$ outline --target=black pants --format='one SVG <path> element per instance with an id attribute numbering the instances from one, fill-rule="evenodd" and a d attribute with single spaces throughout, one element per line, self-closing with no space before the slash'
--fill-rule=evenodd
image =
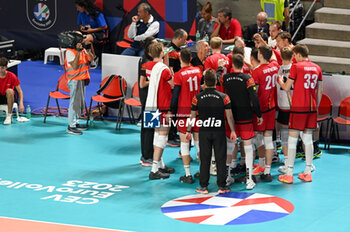
<path id="1" fill-rule="evenodd" d="M 200 174 L 199 178 L 200 182 L 200 186 L 207 187 L 209 183 L 210 171 L 210 166 L 212 154 L 212 146 L 214 149 L 217 171 L 217 185 L 220 187 L 225 187 L 226 185 L 227 172 L 226 169 L 227 146 L 226 139 L 225 130 L 219 130 L 216 128 L 211 131 L 199 131 L 200 160 L 201 161 L 200 166 Z"/>
<path id="2" fill-rule="evenodd" d="M 140 99 L 142 106 L 142 110 L 141 115 L 142 119 L 141 132 L 141 153 L 143 158 L 146 159 L 153 159 L 153 147 L 154 129 L 152 128 L 144 128 L 143 123 L 143 114 L 147 97 L 148 87 L 140 89 L 139 94 L 140 92 Z"/>

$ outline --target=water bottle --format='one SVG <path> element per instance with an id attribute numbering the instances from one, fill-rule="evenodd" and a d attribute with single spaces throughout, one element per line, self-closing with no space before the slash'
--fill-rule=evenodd
<path id="1" fill-rule="evenodd" d="M 29 104 L 26 109 L 26 116 L 29 120 L 31 117 L 31 109 Z"/>
<path id="2" fill-rule="evenodd" d="M 196 42 L 200 41 L 200 34 L 198 30 L 197 29 L 196 36 Z"/>
<path id="3" fill-rule="evenodd" d="M 90 115 L 89 122 L 89 127 L 94 127 L 94 116 Z"/>
<path id="4" fill-rule="evenodd" d="M 206 34 L 204 38 L 205 41 L 209 43 L 209 38 L 207 34 Z"/>

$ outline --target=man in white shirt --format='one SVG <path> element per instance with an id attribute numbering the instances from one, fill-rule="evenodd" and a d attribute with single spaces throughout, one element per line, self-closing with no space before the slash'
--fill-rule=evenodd
<path id="1" fill-rule="evenodd" d="M 140 42 L 151 36 L 157 37 L 159 30 L 160 25 L 158 21 L 155 21 L 154 17 L 150 14 L 151 10 L 150 4 L 145 3 L 139 4 L 137 15 L 132 17 L 132 23 L 129 28 L 128 33 L 128 37 L 134 40 L 130 48 L 125 49 L 122 53 L 122 55 L 137 56 L 142 56 L 144 52 Z"/>

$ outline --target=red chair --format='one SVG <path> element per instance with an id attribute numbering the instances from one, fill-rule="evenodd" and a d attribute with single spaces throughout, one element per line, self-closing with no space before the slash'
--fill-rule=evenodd
<path id="1" fill-rule="evenodd" d="M 136 123 L 132 109 L 132 106 L 136 106 L 141 107 L 141 104 L 139 94 L 139 86 L 138 81 L 133 85 L 132 94 L 131 98 L 126 99 L 125 98 L 124 103 L 126 106 L 128 111 L 129 117 L 130 119 L 130 111 L 131 113 L 133 123 Z"/>
<path id="2" fill-rule="evenodd" d="M 55 98 L 58 110 L 60 116 L 62 115 L 58 101 L 58 99 L 70 99 L 70 91 L 67 85 L 68 80 L 66 76 L 66 73 L 64 73 L 59 79 L 56 88 L 56 90 L 50 92 L 48 97 L 47 104 L 45 111 L 44 119 L 44 123 L 46 123 L 46 119 L 48 110 L 49 103 L 51 98 Z M 67 93 L 62 93 L 65 92 Z"/>
<path id="3" fill-rule="evenodd" d="M 116 75 L 112 75 L 103 79 L 100 85 L 100 89 L 97 91 L 97 95 L 95 95 L 91 97 L 89 110 L 87 122 L 88 123 L 90 117 L 92 101 L 94 101 L 98 103 L 98 107 L 100 110 L 100 104 L 102 103 L 106 103 L 119 102 L 118 111 L 118 115 L 116 123 L 116 129 L 120 129 L 120 126 L 122 118 L 122 113 L 123 101 L 126 95 L 126 90 L 127 84 L 124 78 L 120 76 Z"/>
<path id="4" fill-rule="evenodd" d="M 331 120 L 332 112 L 332 108 L 333 104 L 331 100 L 328 95 L 324 94 L 322 94 L 322 96 L 318 109 L 317 123 L 323 123 L 321 122 L 326 121 L 326 133 L 325 137 L 326 141 L 324 147 L 324 149 L 326 149 L 326 145 L 329 138 L 328 136 L 329 130 L 329 123 Z M 320 130 L 322 129 L 322 125 L 324 124 L 321 124 Z"/>
<path id="5" fill-rule="evenodd" d="M 115 44 L 118 46 L 122 48 L 127 48 L 131 47 L 131 43 L 134 42 L 131 38 L 128 37 L 128 30 L 130 26 L 129 24 L 124 30 L 124 36 L 122 41 L 119 41 Z"/>
<path id="6" fill-rule="evenodd" d="M 350 125 L 350 97 L 346 97 L 348 98 L 343 99 L 340 104 L 339 107 L 339 112 L 337 117 L 336 118 L 332 118 L 331 129 L 331 135 L 335 135 L 337 140 L 339 140 L 339 130 L 338 125 Z M 330 141 L 328 144 L 328 150 L 330 147 Z M 335 132 L 336 130 L 336 134 Z"/>

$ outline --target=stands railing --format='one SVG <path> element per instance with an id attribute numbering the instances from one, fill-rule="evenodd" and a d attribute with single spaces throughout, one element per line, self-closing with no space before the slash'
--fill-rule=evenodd
<path id="1" fill-rule="evenodd" d="M 293 35 L 292 37 L 292 41 L 294 41 L 295 38 L 301 28 L 305 22 L 306 19 L 310 13 L 317 1 L 318 0 L 314 0 L 309 8 L 307 12 L 303 18 L 303 19 L 299 25 L 297 29 Z M 290 15 L 292 15 L 294 11 L 297 8 L 295 7 L 294 7 Z M 300 0 L 298 0 L 297 4 L 294 6 L 297 6 L 299 4 Z"/>

